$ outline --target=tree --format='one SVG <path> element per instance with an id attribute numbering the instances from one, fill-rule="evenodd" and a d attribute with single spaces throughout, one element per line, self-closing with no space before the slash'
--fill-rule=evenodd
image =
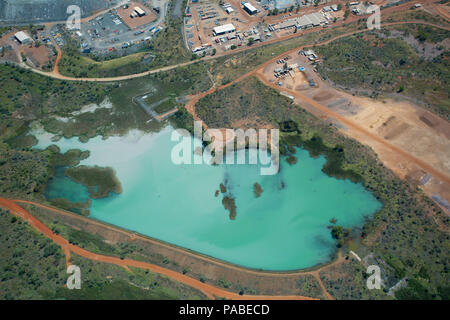
<path id="1" fill-rule="evenodd" d="M 332 229 L 332 234 L 333 238 L 337 239 L 338 240 L 342 238 L 343 236 L 343 227 L 341 226 L 333 226 Z"/>
<path id="2" fill-rule="evenodd" d="M 344 14 L 344 19 L 347 19 L 350 13 L 349 9 L 347 9 Z"/>
<path id="3" fill-rule="evenodd" d="M 253 45 L 254 41 L 254 38 L 252 37 L 251 36 L 248 40 L 248 44 L 249 46 Z"/>

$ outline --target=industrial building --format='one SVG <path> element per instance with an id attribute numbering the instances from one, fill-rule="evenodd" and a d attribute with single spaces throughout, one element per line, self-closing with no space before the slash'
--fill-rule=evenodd
<path id="1" fill-rule="evenodd" d="M 298 26 L 301 28 L 307 28 L 313 26 L 313 23 L 310 18 L 306 15 L 301 17 L 298 19 Z"/>
<path id="2" fill-rule="evenodd" d="M 215 36 L 216 36 L 228 33 L 235 32 L 236 30 L 233 24 L 228 24 L 224 25 L 213 28 L 213 32 Z"/>
<path id="3" fill-rule="evenodd" d="M 243 8 L 249 15 L 253 15 L 257 13 L 258 12 L 256 8 L 251 4 L 247 2 L 243 3 Z"/>
<path id="4" fill-rule="evenodd" d="M 277 25 L 276 26 L 277 29 L 284 29 L 294 27 L 296 27 L 300 29 L 303 29 L 311 27 L 315 27 L 323 24 L 327 21 L 326 19 L 322 14 L 318 13 L 310 13 L 312 14 L 305 15 L 298 18 L 294 18 L 286 20 L 282 22 Z"/>
<path id="5" fill-rule="evenodd" d="M 21 44 L 26 44 L 31 42 L 31 38 L 23 31 L 22 31 L 15 33 L 14 38 Z"/>
<path id="6" fill-rule="evenodd" d="M 234 9 L 232 7 L 228 7 L 224 10 L 229 14 L 232 14 L 230 13 L 234 12 Z"/>
<path id="7" fill-rule="evenodd" d="M 298 24 L 297 19 L 289 19 L 282 22 L 277 25 L 278 29 L 285 29 L 289 28 L 294 27 Z"/>
<path id="8" fill-rule="evenodd" d="M 146 12 L 139 7 L 134 7 L 134 11 L 137 15 L 137 16 L 141 17 L 146 15 Z"/>
<path id="9" fill-rule="evenodd" d="M 318 14 L 314 13 L 311 14 L 307 16 L 312 22 L 312 25 L 315 26 L 319 26 L 321 23 L 322 22 L 321 19 L 320 19 Z M 323 15 L 322 17 L 324 20 L 323 19 L 323 23 L 325 20 L 325 18 L 323 18 Z"/>

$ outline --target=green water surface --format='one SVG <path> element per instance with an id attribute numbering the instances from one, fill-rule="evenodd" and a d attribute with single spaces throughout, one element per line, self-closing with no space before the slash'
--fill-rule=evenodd
<path id="1" fill-rule="evenodd" d="M 133 131 L 124 137 L 113 137 L 103 140 L 99 137 L 91 139 L 86 143 L 81 143 L 75 138 L 51 142 L 48 134 L 35 133 L 39 142 L 36 148 L 43 148 L 55 143 L 64 152 L 70 149 L 90 150 L 90 157 L 82 161 L 82 165 L 110 166 L 114 168 L 123 188 L 122 195 L 113 194 L 103 199 L 92 199 L 91 218 L 100 220 L 235 264 L 256 269 L 285 271 L 310 267 L 329 261 L 335 252 L 336 244 L 328 227 L 332 218 L 336 218 L 339 225 L 347 227 L 361 226 L 366 218 L 370 218 L 382 205 L 361 185 L 327 176 L 321 170 L 325 162 L 325 157 L 311 158 L 306 150 L 297 149 L 298 163 L 291 166 L 282 158 L 280 173 L 270 176 L 261 176 L 259 165 L 175 165 L 171 160 L 171 151 L 176 142 L 171 141 L 172 127 L 167 127 L 158 133 L 149 134 Z M 63 197 L 74 199 L 85 198 L 86 194 L 67 196 L 68 182 L 63 179 L 55 179 L 46 194 L 54 198 Z M 223 193 L 216 197 L 215 192 L 224 181 L 227 186 L 227 195 L 236 199 L 237 215 L 235 220 L 230 220 L 229 215 L 222 205 Z M 253 185 L 257 181 L 264 191 L 258 199 L 254 196 Z M 86 192 L 74 187 L 74 193 Z"/>

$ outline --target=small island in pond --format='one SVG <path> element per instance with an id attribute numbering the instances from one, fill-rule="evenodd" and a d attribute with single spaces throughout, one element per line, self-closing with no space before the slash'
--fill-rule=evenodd
<path id="1" fill-rule="evenodd" d="M 263 191 L 263 190 L 260 184 L 256 182 L 255 184 L 254 182 L 254 192 L 255 198 L 259 198 Z"/>
<path id="2" fill-rule="evenodd" d="M 236 213 L 236 208 L 235 199 L 229 196 L 225 196 L 222 201 L 222 203 L 225 209 L 229 211 L 229 216 L 230 220 L 235 220 L 237 212 Z"/>
<path id="3" fill-rule="evenodd" d="M 69 177 L 75 181 L 84 185 L 89 188 L 88 189 L 91 197 L 95 199 L 104 198 L 108 196 L 111 191 L 119 195 L 122 191 L 121 183 L 117 178 L 113 169 L 109 167 L 100 167 L 96 166 L 92 167 L 86 166 L 79 166 L 77 167 L 72 167 L 65 170 L 65 174 Z"/>

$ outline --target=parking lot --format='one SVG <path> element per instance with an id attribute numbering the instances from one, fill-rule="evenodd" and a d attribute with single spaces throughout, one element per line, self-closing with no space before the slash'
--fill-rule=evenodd
<path id="1" fill-rule="evenodd" d="M 153 7 L 149 7 L 140 2 L 130 2 L 127 6 L 123 6 L 117 9 L 113 9 L 106 13 L 81 24 L 81 30 L 72 32 L 72 36 L 80 42 L 82 52 L 89 53 L 103 54 L 118 51 L 125 51 L 128 53 L 132 53 L 140 49 L 144 44 L 152 39 L 164 26 L 164 18 L 167 13 L 168 0 L 160 0 L 152 2 Z M 135 7 L 141 8 L 146 14 L 142 16 L 129 17 L 133 13 Z"/>

